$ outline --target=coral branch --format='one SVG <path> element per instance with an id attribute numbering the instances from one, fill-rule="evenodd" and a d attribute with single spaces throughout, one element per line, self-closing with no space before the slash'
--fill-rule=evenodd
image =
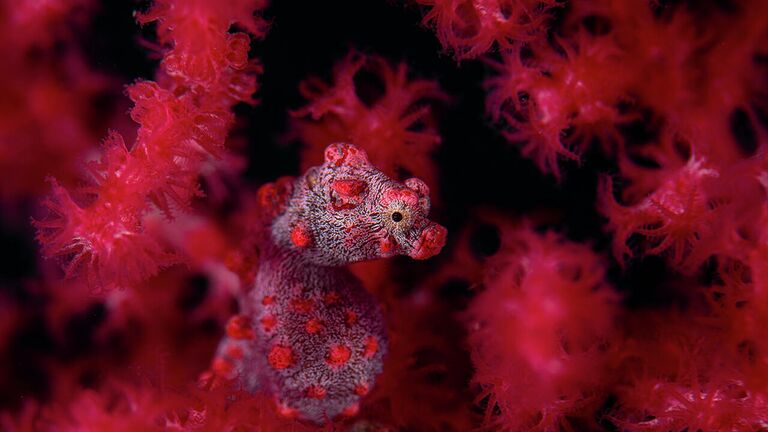
<path id="1" fill-rule="evenodd" d="M 130 117 L 139 124 L 136 141 L 130 150 L 118 134 L 112 133 L 106 141 L 101 160 L 86 167 L 92 184 L 76 192 L 88 195 L 88 200 L 78 200 L 54 182 L 54 194 L 45 204 L 53 213 L 49 219 L 35 222 L 45 255 L 63 257 L 67 275 L 84 274 L 98 288 L 125 287 L 144 279 L 175 260 L 174 252 L 157 243 L 147 231 L 146 216 L 160 209 L 167 217 L 188 210 L 191 199 L 200 194 L 197 178 L 204 161 L 221 157 L 227 133 L 233 121 L 232 104 L 239 102 L 252 102 L 252 94 L 256 89 L 255 73 L 260 69 L 248 60 L 249 37 L 242 33 L 228 33 L 229 27 L 236 22 L 258 36 L 264 27 L 251 13 L 264 4 L 259 1 L 239 1 L 224 7 L 201 1 L 179 2 L 157 1 L 148 14 L 139 15 L 140 23 L 158 19 L 159 41 L 170 46 L 161 63 L 167 76 L 160 76 L 157 82 L 138 82 L 128 88 L 128 95 L 135 104 Z"/>
<path id="2" fill-rule="evenodd" d="M 294 112 L 294 116 L 301 118 L 296 125 L 298 133 L 307 145 L 303 159 L 305 169 L 320 160 L 324 148 L 333 142 L 346 140 L 354 142 L 365 150 L 384 173 L 399 180 L 412 176 L 423 178 L 427 184 L 434 185 L 436 180 L 430 154 L 441 141 L 427 103 L 437 100 L 444 100 L 448 97 L 440 90 L 436 82 L 421 79 L 409 80 L 405 63 L 392 66 L 380 57 L 366 57 L 353 52 L 335 66 L 332 86 L 314 78 L 301 82 L 300 91 L 310 102 L 307 106 Z M 370 72 L 383 86 L 383 91 L 379 96 L 366 86 L 375 88 L 377 82 L 364 82 L 358 86 L 355 81 L 366 72 Z"/>
<path id="3" fill-rule="evenodd" d="M 469 309 L 470 329 L 469 342 L 476 371 L 474 379 L 484 390 L 480 397 L 488 399 L 485 418 L 488 425 L 503 430 L 551 430 L 571 428 L 570 422 L 589 410 L 584 408 L 595 403 L 594 397 L 604 380 L 602 366 L 607 360 L 605 351 L 599 348 L 609 340 L 617 304 L 615 295 L 604 281 L 605 268 L 602 260 L 587 247 L 564 241 L 552 232 L 540 236 L 529 228 L 511 229 L 507 227 L 502 234 L 502 249 L 486 265 L 486 289 L 474 301 Z"/>

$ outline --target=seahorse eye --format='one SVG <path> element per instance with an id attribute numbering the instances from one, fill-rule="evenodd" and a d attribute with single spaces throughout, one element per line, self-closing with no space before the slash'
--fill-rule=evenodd
<path id="1" fill-rule="evenodd" d="M 398 212 L 393 212 L 391 215 L 392 220 L 395 222 L 399 222 L 404 219 L 402 213 Z"/>

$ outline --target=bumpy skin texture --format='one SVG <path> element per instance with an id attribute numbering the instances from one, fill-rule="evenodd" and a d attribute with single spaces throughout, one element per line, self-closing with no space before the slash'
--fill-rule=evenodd
<path id="1" fill-rule="evenodd" d="M 438 253 L 444 244 L 446 231 L 443 227 L 428 220 L 426 216 L 430 210 L 429 189 L 420 179 L 412 178 L 401 184 L 389 178 L 370 164 L 364 151 L 350 144 L 333 144 L 325 150 L 325 162 L 322 166 L 310 168 L 305 175 L 296 182 L 296 188 L 285 213 L 276 219 L 271 233 L 280 246 L 301 249 L 303 257 L 317 265 L 332 266 L 405 254 L 417 259 L 426 259 Z"/>
<path id="2" fill-rule="evenodd" d="M 350 144 L 333 144 L 325 150 L 325 164 L 310 169 L 297 180 L 281 179 L 260 189 L 259 198 L 266 214 L 275 218 L 265 229 L 255 289 L 243 300 L 243 314 L 232 319 L 213 365 L 213 373 L 220 377 L 234 379 L 247 391 L 263 389 L 273 394 L 283 414 L 320 424 L 339 416 L 352 416 L 358 411 L 360 399 L 369 392 L 382 369 L 387 346 L 386 329 L 382 312 L 375 300 L 343 265 L 350 263 L 405 254 L 417 259 L 426 259 L 440 252 L 445 242 L 446 229 L 426 218 L 430 205 L 428 188 L 420 179 L 409 179 L 403 184 L 393 181 L 369 163 L 365 152 Z"/>

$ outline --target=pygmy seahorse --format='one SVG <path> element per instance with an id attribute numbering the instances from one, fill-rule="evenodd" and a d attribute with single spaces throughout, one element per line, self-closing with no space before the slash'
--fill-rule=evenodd
<path id="1" fill-rule="evenodd" d="M 213 362 L 212 373 L 235 381 L 248 392 L 265 391 L 274 395 L 280 413 L 319 424 L 325 423 L 338 416 L 351 416 L 357 413 L 361 398 L 369 392 L 381 371 L 387 347 L 387 335 L 383 314 L 375 299 L 343 265 L 402 254 L 418 259 L 426 259 L 439 253 L 446 241 L 446 229 L 426 218 L 430 209 L 429 189 L 422 180 L 411 178 L 402 183 L 392 180 L 370 163 L 365 152 L 352 144 L 336 143 L 325 149 L 325 161 L 294 180 L 284 178 L 261 187 L 258 195 L 262 208 L 269 218 L 260 241 L 260 259 L 254 289 L 241 301 L 241 314 L 231 319 Z"/>

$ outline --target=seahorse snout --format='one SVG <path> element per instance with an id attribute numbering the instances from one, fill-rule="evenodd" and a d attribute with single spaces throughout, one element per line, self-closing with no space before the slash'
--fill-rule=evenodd
<path id="1" fill-rule="evenodd" d="M 427 259 L 438 254 L 442 249 L 445 244 L 447 235 L 447 229 L 441 225 L 435 223 L 431 223 L 421 232 L 420 236 L 413 249 L 408 255 L 413 258 L 419 260 Z"/>

